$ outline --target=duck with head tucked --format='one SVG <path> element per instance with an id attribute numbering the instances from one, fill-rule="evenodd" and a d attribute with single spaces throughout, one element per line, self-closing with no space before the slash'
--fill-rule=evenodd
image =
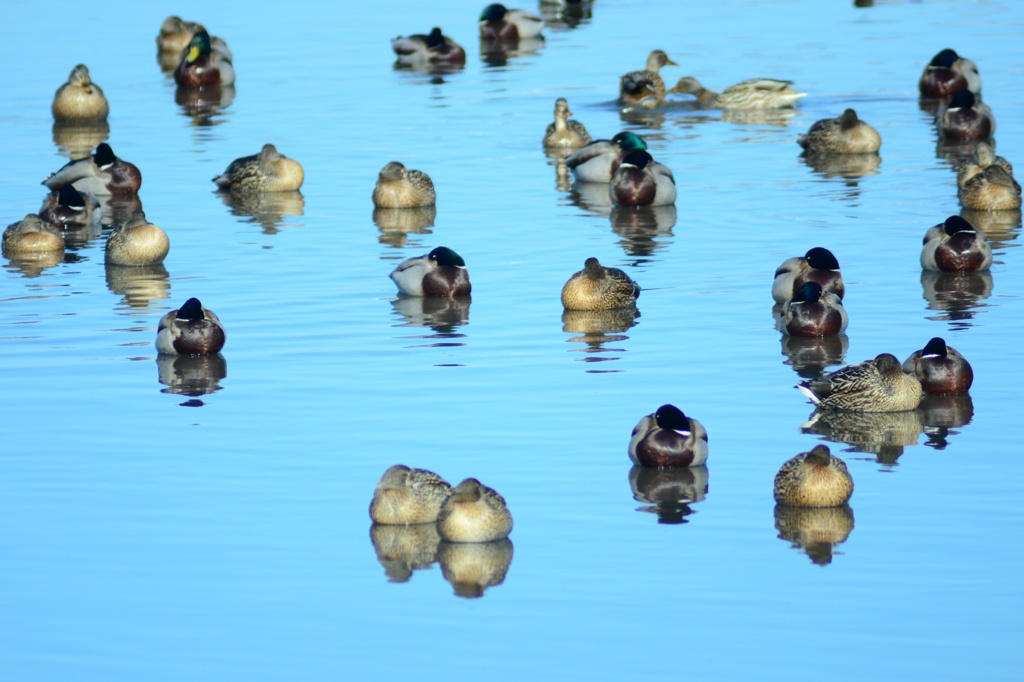
<path id="1" fill-rule="evenodd" d="M 641 206 L 662 206 L 674 204 L 677 196 L 676 186 L 672 172 L 668 167 L 655 161 L 646 150 L 634 150 L 625 156 L 613 175 L 609 187 L 609 195 L 613 203 L 622 206 L 636 207 Z"/>
<path id="2" fill-rule="evenodd" d="M 960 90 L 937 115 L 936 122 L 939 137 L 943 139 L 987 139 L 996 132 L 996 121 L 990 108 L 968 90 Z"/>
<path id="3" fill-rule="evenodd" d="M 470 295 L 472 288 L 464 259 L 448 247 L 439 246 L 422 256 L 408 259 L 402 262 L 390 273 L 390 277 L 402 294 L 420 297 L 450 297 Z"/>
<path id="4" fill-rule="evenodd" d="M 417 170 L 409 170 L 400 162 L 395 161 L 387 163 L 380 172 L 372 195 L 373 205 L 383 208 L 414 208 L 434 206 L 436 202 L 436 194 L 431 178 L 424 172 Z"/>
<path id="5" fill-rule="evenodd" d="M 554 121 L 547 126 L 543 140 L 543 145 L 548 148 L 574 149 L 587 145 L 591 140 L 591 136 L 583 124 L 576 120 L 569 120 L 569 116 L 573 115 L 565 98 L 558 98 L 555 103 L 554 112 Z"/>
<path id="6" fill-rule="evenodd" d="M 1021 208 L 1021 187 L 1014 177 L 1012 165 L 1004 158 L 996 155 L 992 147 L 987 142 L 979 142 L 970 160 L 959 165 L 957 169 L 957 178 L 961 203 L 965 208 L 979 210 L 1012 210 Z"/>
<path id="7" fill-rule="evenodd" d="M 109 112 L 109 104 L 101 88 L 92 81 L 90 75 L 88 67 L 83 64 L 77 64 L 71 71 L 67 81 L 59 87 L 55 94 L 51 107 L 52 114 L 55 120 L 63 122 L 72 121 L 105 121 Z"/>
<path id="8" fill-rule="evenodd" d="M 809 452 L 802 453 L 784 463 L 774 478 L 774 496 L 777 504 L 798 507 L 837 507 L 846 504 L 852 496 L 854 487 L 853 481 L 844 461 L 832 455 L 827 446 L 818 444 Z"/>
<path id="9" fill-rule="evenodd" d="M 92 195 L 88 193 L 81 193 L 71 185 L 65 185 L 59 191 L 47 194 L 38 215 L 44 220 L 61 229 L 68 230 L 75 230 L 85 228 L 99 228 L 102 220 L 102 212 L 99 201 Z"/>
<path id="10" fill-rule="evenodd" d="M 59 229 L 42 219 L 37 214 L 28 214 L 20 221 L 9 225 L 2 234 L 2 249 L 3 255 L 9 257 L 63 251 L 65 247 L 65 240 Z"/>
<path id="11" fill-rule="evenodd" d="M 494 490 L 484 485 L 475 478 L 467 478 L 452 490 L 452 494 L 443 502 L 437 520 L 437 528 L 441 538 L 450 542 L 475 543 L 490 542 L 506 538 L 512 530 L 513 520 L 504 498 Z"/>
<path id="12" fill-rule="evenodd" d="M 822 119 L 812 124 L 807 133 L 798 136 L 798 144 L 805 149 L 808 154 L 869 154 L 878 152 L 881 146 L 881 138 L 876 129 L 859 119 L 856 112 L 851 108 L 847 108 L 842 115 L 834 119 Z"/>
<path id="13" fill-rule="evenodd" d="M 790 336 L 811 337 L 831 336 L 844 332 L 848 325 L 848 317 L 840 299 L 836 294 L 822 290 L 820 283 L 809 281 L 802 285 L 792 299 L 783 304 L 780 321 L 780 330 Z"/>
<path id="14" fill-rule="evenodd" d="M 679 66 L 670 59 L 665 51 L 656 49 L 649 54 L 645 69 L 628 73 L 620 77 L 620 102 L 627 106 L 638 106 L 644 108 L 651 109 L 661 105 L 665 99 L 666 87 L 659 70 L 665 66 Z"/>
<path id="15" fill-rule="evenodd" d="M 493 3 L 484 8 L 479 18 L 480 37 L 482 41 L 516 45 L 520 39 L 542 39 L 543 21 L 541 17 L 523 10 L 509 9 L 498 3 Z"/>
<path id="16" fill-rule="evenodd" d="M 561 294 L 561 301 L 565 309 L 590 311 L 609 310 L 634 305 L 640 294 L 640 286 L 620 269 L 604 267 L 599 262 L 597 258 L 591 257 L 586 259 L 584 269 L 574 274 L 563 287 Z"/>
<path id="17" fill-rule="evenodd" d="M 117 157 L 107 143 L 100 143 L 92 156 L 70 162 L 48 177 L 42 183 L 51 190 L 58 190 L 69 183 L 81 192 L 86 192 L 99 196 L 134 194 L 140 189 L 142 181 L 141 173 L 136 166 Z"/>
<path id="18" fill-rule="evenodd" d="M 279 153 L 274 145 L 269 143 L 264 145 L 258 154 L 239 158 L 231 162 L 222 175 L 215 176 L 212 180 L 220 190 L 227 190 L 234 194 L 292 191 L 299 190 L 304 180 L 304 170 L 300 163 Z"/>
<path id="19" fill-rule="evenodd" d="M 147 220 L 143 211 L 139 209 L 134 211 L 127 221 L 113 230 L 107 240 L 105 250 L 105 263 L 115 265 L 143 266 L 161 264 L 169 251 L 169 239 L 163 229 Z"/>
<path id="20" fill-rule="evenodd" d="M 796 387 L 817 406 L 826 409 L 865 412 L 900 412 L 917 409 L 922 397 L 921 384 L 916 378 L 904 373 L 898 359 L 891 354 L 883 353 L 868 361 L 848 366 L 824 375 L 819 379 L 804 381 Z"/>
<path id="21" fill-rule="evenodd" d="M 708 454 L 708 435 L 703 425 L 697 420 L 687 416 L 677 406 L 666 404 L 658 408 L 655 413 L 643 417 L 633 429 L 628 449 L 630 460 L 639 466 L 660 468 L 671 467 L 695 467 L 705 464 Z"/>
<path id="22" fill-rule="evenodd" d="M 799 99 L 808 95 L 791 89 L 792 81 L 763 78 L 749 79 L 730 86 L 720 93 L 705 89 L 698 80 L 690 75 L 682 78 L 667 92 L 696 95 L 698 107 L 710 109 L 715 108 L 727 109 L 760 110 L 793 107 Z"/>
<path id="23" fill-rule="evenodd" d="M 159 51 L 173 53 L 177 58 L 189 44 L 193 36 L 198 30 L 202 30 L 203 26 L 195 22 L 187 21 L 175 15 L 171 15 L 166 18 L 162 24 L 156 39 Z"/>
<path id="24" fill-rule="evenodd" d="M 216 314 L 202 306 L 201 302 L 194 297 L 187 300 L 181 308 L 168 313 L 159 320 L 156 347 L 159 352 L 165 354 L 192 355 L 209 355 L 217 353 L 223 348 L 226 338 L 224 329 Z"/>
<path id="25" fill-rule="evenodd" d="M 427 470 L 411 468 L 398 463 L 385 471 L 376 487 L 369 509 L 370 518 L 376 523 L 390 525 L 408 525 L 436 522 L 442 505 L 452 493 L 452 488 L 445 480 L 435 473 Z"/>
<path id="26" fill-rule="evenodd" d="M 832 252 L 822 247 L 813 247 L 802 257 L 795 257 L 785 260 L 775 272 L 771 295 L 777 303 L 784 303 L 794 297 L 799 289 L 807 282 L 813 281 L 819 284 L 824 291 L 833 293 L 841 300 L 846 294 L 838 262 Z"/>
<path id="27" fill-rule="evenodd" d="M 922 97 L 937 98 L 950 97 L 963 90 L 968 90 L 980 97 L 982 85 L 976 64 L 970 60 L 959 56 L 954 50 L 947 48 L 940 51 L 925 68 L 919 81 L 919 90 Z"/>
<path id="28" fill-rule="evenodd" d="M 956 349 L 947 345 L 941 337 L 933 337 L 924 348 L 912 353 L 903 364 L 903 371 L 916 377 L 920 382 L 925 393 L 930 394 L 957 394 L 966 393 L 972 385 L 974 376 L 972 366 Z"/>
<path id="29" fill-rule="evenodd" d="M 609 140 L 596 140 L 578 150 L 565 159 L 566 166 L 572 171 L 577 180 L 584 182 L 610 183 L 613 174 L 627 154 L 635 150 L 647 150 L 646 140 L 634 133 L 625 131 L 617 134 Z"/>
<path id="30" fill-rule="evenodd" d="M 175 80 L 179 87 L 195 88 L 233 85 L 235 81 L 235 75 L 230 54 L 225 45 L 214 48 L 212 40 L 208 32 L 201 27 L 192 35 L 187 49 L 182 51 L 181 58 L 174 72 Z"/>
<path id="31" fill-rule="evenodd" d="M 922 268 L 928 271 L 961 272 L 975 272 L 989 269 L 993 258 L 992 250 L 984 235 L 962 217 L 954 215 L 947 218 L 944 222 L 929 228 L 924 237 L 920 259 Z"/>
<path id="32" fill-rule="evenodd" d="M 407 36 L 399 36 L 391 41 L 391 46 L 397 57 L 396 66 L 410 69 L 421 70 L 452 68 L 462 68 L 466 60 L 465 50 L 452 39 L 444 35 L 439 27 L 434 27 L 428 35 L 414 34 Z"/>

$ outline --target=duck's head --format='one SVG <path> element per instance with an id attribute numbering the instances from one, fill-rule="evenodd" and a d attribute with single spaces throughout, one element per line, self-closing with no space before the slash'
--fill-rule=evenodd
<path id="1" fill-rule="evenodd" d="M 483 22 L 485 21 L 490 22 L 499 21 L 503 20 L 508 11 L 506 7 L 499 3 L 496 3 L 486 6 L 480 16 L 480 21 Z"/>
<path id="2" fill-rule="evenodd" d="M 211 37 L 205 29 L 199 29 L 193 36 L 189 44 L 188 52 L 186 58 L 187 64 L 192 64 L 202 56 L 211 54 Z"/>
<path id="3" fill-rule="evenodd" d="M 379 482 L 378 488 L 383 489 L 399 489 L 405 487 L 407 483 L 411 469 L 407 466 L 400 464 L 396 464 L 386 470 Z"/>
<path id="4" fill-rule="evenodd" d="M 113 152 L 111 147 L 106 143 L 102 143 L 97 146 L 93 159 L 95 164 L 101 169 L 105 169 L 112 165 L 116 162 L 116 157 Z"/>
<path id="5" fill-rule="evenodd" d="M 805 460 L 808 464 L 812 464 L 820 466 L 830 466 L 832 457 L 829 448 L 824 445 L 820 444 L 815 446 L 812 450 L 808 452 Z"/>
<path id="6" fill-rule="evenodd" d="M 805 259 L 810 267 L 816 269 L 825 269 L 838 271 L 840 268 L 838 261 L 832 252 L 823 247 L 814 247 L 805 253 Z"/>
<path id="7" fill-rule="evenodd" d="M 83 64 L 77 64 L 72 70 L 69 75 L 68 82 L 83 87 L 88 87 L 91 83 L 91 77 L 87 66 Z"/>
<path id="8" fill-rule="evenodd" d="M 698 94 L 705 89 L 695 77 L 690 76 L 686 76 L 679 79 L 674 87 L 667 92 L 686 94 Z"/>
<path id="9" fill-rule="evenodd" d="M 952 236 L 960 232 L 973 233 L 977 231 L 968 221 L 957 215 L 951 215 L 943 224 L 943 229 L 947 235 Z"/>
<path id="10" fill-rule="evenodd" d="M 586 259 L 582 274 L 586 277 L 590 279 L 596 280 L 604 278 L 606 275 L 605 270 L 596 257 L 590 257 Z"/>
<path id="11" fill-rule="evenodd" d="M 476 478 L 467 478 L 454 488 L 451 497 L 453 501 L 470 502 L 475 502 L 479 500 L 483 493 L 483 486 Z"/>
<path id="12" fill-rule="evenodd" d="M 633 166 L 642 169 L 653 162 L 653 157 L 646 151 L 642 149 L 638 149 L 630 152 L 623 158 L 621 165 L 624 166 Z"/>
<path id="13" fill-rule="evenodd" d="M 955 94 L 948 105 L 947 109 L 970 109 L 975 105 L 976 101 L 975 95 L 970 90 L 964 89 Z"/>
<path id="14" fill-rule="evenodd" d="M 385 181 L 399 181 L 405 178 L 407 173 L 406 168 L 401 162 L 393 161 L 385 165 L 381 170 L 379 174 L 379 179 Z"/>
<path id="15" fill-rule="evenodd" d="M 197 321 L 205 319 L 202 305 L 197 298 L 192 297 L 187 300 L 178 310 L 175 315 L 175 319 L 185 321 Z"/>
<path id="16" fill-rule="evenodd" d="M 429 260 L 436 263 L 439 266 L 448 266 L 465 267 L 465 262 L 461 256 L 448 247 L 439 246 L 433 249 L 428 255 Z"/>
<path id="17" fill-rule="evenodd" d="M 554 111 L 556 116 L 562 115 L 563 116 L 569 116 L 573 115 L 570 110 L 568 102 L 565 98 L 558 98 L 555 103 Z"/>
<path id="18" fill-rule="evenodd" d="M 898 375 L 902 374 L 902 366 L 899 362 L 896 357 L 888 353 L 881 353 L 874 360 L 874 364 L 878 372 L 883 375 Z"/>
<path id="19" fill-rule="evenodd" d="M 69 183 L 60 189 L 58 195 L 58 204 L 72 209 L 79 210 L 85 208 L 85 201 L 82 194 Z"/>
<path id="20" fill-rule="evenodd" d="M 435 26 L 427 36 L 426 44 L 429 49 L 435 49 L 444 45 L 445 39 L 440 28 Z"/>
<path id="21" fill-rule="evenodd" d="M 654 415 L 655 422 L 659 428 L 668 429 L 675 431 L 681 435 L 689 436 L 691 432 L 690 420 L 685 415 L 682 410 L 671 404 L 665 404 L 658 408 Z"/>
<path id="22" fill-rule="evenodd" d="M 953 50 L 949 48 L 946 48 L 937 53 L 928 66 L 936 67 L 949 68 L 953 66 L 956 61 L 960 59 L 959 55 Z"/>
<path id="23" fill-rule="evenodd" d="M 973 156 L 974 161 L 983 168 L 991 166 L 995 161 L 996 156 L 992 146 L 985 142 L 980 142 L 976 147 Z"/>
<path id="24" fill-rule="evenodd" d="M 668 65 L 677 66 L 679 65 L 670 59 L 665 51 L 657 49 L 650 52 L 647 62 L 647 70 L 656 71 L 662 67 Z"/>
<path id="25" fill-rule="evenodd" d="M 820 300 L 823 293 L 822 287 L 817 282 L 811 281 L 806 282 L 798 289 L 793 297 L 792 301 L 797 302 L 814 302 Z"/>
<path id="26" fill-rule="evenodd" d="M 625 151 L 642 150 L 646 150 L 647 146 L 646 142 L 643 138 L 636 134 L 628 131 L 623 131 L 612 137 L 611 141 Z"/>
<path id="27" fill-rule="evenodd" d="M 929 341 L 921 351 L 921 357 L 947 357 L 948 353 L 946 344 L 941 337 L 934 337 Z"/>
<path id="28" fill-rule="evenodd" d="M 857 113 L 851 108 L 847 108 L 839 118 L 840 128 L 843 130 L 848 130 L 856 126 L 860 123 Z"/>

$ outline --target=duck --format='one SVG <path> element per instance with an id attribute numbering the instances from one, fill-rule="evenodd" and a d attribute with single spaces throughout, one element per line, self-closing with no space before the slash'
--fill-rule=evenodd
<path id="1" fill-rule="evenodd" d="M 613 175 L 609 187 L 609 195 L 613 203 L 622 206 L 662 206 L 674 204 L 677 194 L 674 178 L 671 170 L 666 166 L 655 161 L 646 150 L 634 150 L 625 156 Z"/>
<path id="2" fill-rule="evenodd" d="M 1003 157 L 996 155 L 992 147 L 986 142 L 978 142 L 971 159 L 957 167 L 957 178 L 961 203 L 966 208 L 978 210 L 1012 210 L 1021 208 L 1021 188 L 1013 176 L 1013 166 Z"/>
<path id="3" fill-rule="evenodd" d="M 36 254 L 63 251 L 65 247 L 65 241 L 61 231 L 43 219 L 39 215 L 29 213 L 21 221 L 10 224 L 2 234 L 2 249 L 3 255 L 8 257 L 31 254 Z"/>
<path id="4" fill-rule="evenodd" d="M 217 353 L 223 348 L 226 338 L 224 329 L 217 315 L 212 311 L 205 308 L 198 299 L 193 297 L 188 299 L 183 306 L 164 315 L 159 321 L 156 347 L 159 353 L 185 355 L 211 355 Z"/>
<path id="5" fill-rule="evenodd" d="M 370 517 L 376 524 L 393 525 L 409 525 L 431 523 L 436 521 L 444 501 L 448 499 L 452 493 L 452 486 L 436 473 L 428 470 L 411 468 L 400 463 L 390 467 L 385 471 L 376 487 L 369 508 Z"/>
<path id="6" fill-rule="evenodd" d="M 78 64 L 72 70 L 66 82 L 59 87 L 55 93 L 51 108 L 54 119 L 59 122 L 78 121 L 105 121 L 109 113 L 109 103 L 101 88 L 91 80 L 89 69 L 85 64 Z"/>
<path id="7" fill-rule="evenodd" d="M 774 497 L 777 504 L 795 507 L 837 507 L 845 505 L 853 495 L 854 483 L 843 460 L 831 454 L 827 446 L 818 444 L 809 452 L 801 453 L 784 463 L 776 475 L 774 482 Z"/>
<path id="8" fill-rule="evenodd" d="M 561 301 L 565 310 L 582 310 L 586 311 L 609 310 L 634 305 L 640 294 L 640 285 L 634 282 L 622 269 L 603 267 L 596 257 L 586 258 L 584 269 L 572 275 L 563 287 L 561 294 Z"/>
<path id="9" fill-rule="evenodd" d="M 661 468 L 676 467 L 696 467 L 706 463 L 708 455 L 708 435 L 703 425 L 697 420 L 687 416 L 676 406 L 669 404 L 661 405 L 654 413 L 643 417 L 633 429 L 628 448 L 629 458 L 633 463 L 643 467 Z"/>
<path id="10" fill-rule="evenodd" d="M 973 383 L 973 370 L 970 364 L 956 349 L 947 345 L 942 337 L 934 337 L 920 350 L 915 351 L 904 361 L 902 368 L 904 372 L 917 378 L 926 394 L 959 394 L 966 393 Z"/>
<path id="11" fill-rule="evenodd" d="M 888 353 L 882 353 L 872 360 L 848 366 L 824 375 L 819 379 L 801 382 L 796 387 L 818 407 L 826 409 L 865 412 L 900 412 L 917 409 L 922 397 L 921 384 L 916 378 L 904 373 L 896 357 Z"/>
<path id="12" fill-rule="evenodd" d="M 108 143 L 100 143 L 92 156 L 70 162 L 44 180 L 42 184 L 51 190 L 57 190 L 70 183 L 80 192 L 86 192 L 99 196 L 136 194 L 142 185 L 142 174 L 136 166 L 117 157 Z"/>
<path id="13" fill-rule="evenodd" d="M 989 106 L 983 103 L 970 90 L 961 90 L 952 97 L 948 104 L 939 111 L 936 121 L 939 137 L 943 139 L 987 139 L 996 132 L 996 121 Z"/>
<path id="14" fill-rule="evenodd" d="M 513 527 L 513 520 L 505 500 L 498 492 L 484 485 L 476 478 L 467 478 L 453 488 L 451 495 L 442 504 L 437 519 L 437 529 L 442 539 L 450 542 L 469 543 L 481 543 L 504 539 L 509 535 Z"/>
<path id="15" fill-rule="evenodd" d="M 736 109 L 757 110 L 793 107 L 800 98 L 806 97 L 808 93 L 798 92 L 790 88 L 794 81 L 763 78 L 748 79 L 731 86 L 719 93 L 708 90 L 694 77 L 687 76 L 680 79 L 668 93 L 692 94 L 696 96 L 698 105 L 702 108 Z"/>
<path id="16" fill-rule="evenodd" d="M 844 332 L 848 325 L 848 317 L 840 298 L 835 294 L 823 290 L 820 284 L 814 281 L 806 281 L 798 290 L 792 299 L 783 304 L 780 322 L 781 329 L 789 336 L 812 337 L 832 336 Z"/>
<path id="17" fill-rule="evenodd" d="M 962 217 L 953 214 L 942 223 L 929 228 L 924 237 L 920 259 L 922 268 L 927 271 L 962 272 L 972 272 L 988 270 L 993 260 L 992 250 L 984 235 Z"/>
<path id="18" fill-rule="evenodd" d="M 434 206 L 436 202 L 436 193 L 431 179 L 428 174 L 418 170 L 408 170 L 401 162 L 393 161 L 386 164 L 380 172 L 372 196 L 374 205 L 381 208 L 413 208 Z"/>
<path id="19" fill-rule="evenodd" d="M 45 197 L 39 213 L 40 218 L 62 230 L 71 230 L 85 228 L 98 228 L 102 220 L 102 212 L 100 204 L 96 197 L 88 193 L 81 193 L 70 184 L 61 187 L 59 191 L 50 193 Z"/>
<path id="20" fill-rule="evenodd" d="M 176 57 L 188 46 L 194 34 L 199 30 L 204 30 L 203 26 L 195 22 L 186 21 L 175 15 L 171 15 L 164 20 L 156 39 L 158 51 L 173 53 Z"/>
<path id="21" fill-rule="evenodd" d="M 136 209 L 127 221 L 113 230 L 107 240 L 105 250 L 105 262 L 114 265 L 146 266 L 162 263 L 169 250 L 170 244 L 166 232 L 158 226 L 149 222 L 141 209 Z"/>
<path id="22" fill-rule="evenodd" d="M 976 65 L 973 61 L 959 56 L 954 50 L 947 48 L 937 53 L 925 68 L 919 81 L 919 90 L 922 97 L 933 98 L 950 97 L 962 90 L 970 90 L 975 96 L 980 96 L 982 87 L 980 76 Z"/>
<path id="23" fill-rule="evenodd" d="M 481 40 L 488 42 L 516 43 L 521 39 L 542 39 L 543 19 L 539 16 L 524 10 L 510 9 L 499 3 L 494 3 L 485 7 L 479 18 L 480 36 Z"/>
<path id="24" fill-rule="evenodd" d="M 834 293 L 841 301 L 845 294 L 845 288 L 837 259 L 832 252 L 823 247 L 813 247 L 802 257 L 794 257 L 787 259 L 776 269 L 772 289 L 772 296 L 777 303 L 784 303 L 793 298 L 804 283 L 811 281 L 818 283 L 824 291 Z"/>
<path id="25" fill-rule="evenodd" d="M 181 58 L 174 72 L 175 80 L 179 87 L 192 88 L 232 85 L 235 81 L 235 75 L 229 50 L 220 48 L 214 49 L 210 35 L 201 26 L 192 36 L 187 49 L 182 51 Z"/>
<path id="26" fill-rule="evenodd" d="M 584 146 L 591 142 L 591 136 L 583 124 L 576 120 L 569 120 L 569 116 L 573 115 L 565 98 L 559 98 L 555 101 L 554 112 L 554 121 L 547 126 L 543 139 L 544 148 L 576 149 Z"/>
<path id="27" fill-rule="evenodd" d="M 266 143 L 258 154 L 239 158 L 230 163 L 222 175 L 215 176 L 212 180 L 217 186 L 218 190 L 227 190 L 234 194 L 293 191 L 297 190 L 302 186 L 304 179 L 304 171 L 302 165 L 297 161 L 280 154 L 273 144 Z"/>
<path id="28" fill-rule="evenodd" d="M 466 61 L 466 54 L 464 49 L 448 36 L 443 35 L 442 30 L 435 26 L 428 35 L 416 34 L 405 36 L 398 36 L 391 41 L 391 46 L 397 57 L 397 64 L 402 67 L 417 69 L 424 69 L 450 67 L 463 67 Z"/>
<path id="29" fill-rule="evenodd" d="M 878 152 L 881 146 L 881 137 L 875 128 L 859 119 L 854 109 L 848 108 L 836 119 L 823 119 L 812 124 L 807 133 L 798 136 L 798 144 L 805 149 L 808 154 L 868 154 Z"/>
<path id="30" fill-rule="evenodd" d="M 613 174 L 625 156 L 633 150 L 647 150 L 646 140 L 634 133 L 626 131 L 617 134 L 609 140 L 596 140 L 573 153 L 565 159 L 566 166 L 571 170 L 577 180 L 584 182 L 610 183 Z"/>
<path id="31" fill-rule="evenodd" d="M 408 259 L 402 262 L 390 273 L 390 277 L 402 294 L 419 297 L 450 297 L 470 295 L 472 288 L 464 259 L 449 247 L 439 246 L 422 256 Z"/>
<path id="32" fill-rule="evenodd" d="M 639 106 L 650 109 L 659 106 L 663 103 L 666 92 L 665 84 L 660 74 L 660 69 L 665 66 L 679 66 L 670 59 L 665 51 L 657 49 L 650 53 L 644 70 L 629 72 L 620 78 L 620 102 L 627 106 Z"/>

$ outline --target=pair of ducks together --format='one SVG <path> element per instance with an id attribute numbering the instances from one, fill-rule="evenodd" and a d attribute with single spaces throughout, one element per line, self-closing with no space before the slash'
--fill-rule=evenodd
<path id="1" fill-rule="evenodd" d="M 990 108 L 981 101 L 982 82 L 976 64 L 971 60 L 961 57 L 953 49 L 947 48 L 937 53 L 925 68 L 918 84 L 922 100 L 941 100 L 942 105 L 936 117 L 936 124 L 939 135 L 944 139 L 986 139 L 995 133 L 996 123 Z"/>

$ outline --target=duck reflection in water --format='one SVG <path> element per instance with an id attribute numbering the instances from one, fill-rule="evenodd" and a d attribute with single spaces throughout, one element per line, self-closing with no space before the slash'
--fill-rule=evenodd
<path id="1" fill-rule="evenodd" d="M 182 116 L 192 119 L 192 125 L 196 127 L 210 127 L 217 126 L 227 121 L 227 118 L 219 115 L 230 107 L 234 100 L 236 92 L 234 85 L 218 85 L 199 88 L 177 87 L 175 94 L 175 102 L 181 109 Z"/>
<path id="2" fill-rule="evenodd" d="M 975 309 L 987 307 L 981 302 L 993 295 L 993 278 L 991 272 L 945 272 L 923 271 L 921 275 L 921 283 L 923 290 L 923 298 L 928 302 L 927 309 L 943 313 L 926 318 L 931 320 L 953 322 L 955 327 L 964 328 L 971 326 L 971 320 L 976 313 Z"/>
<path id="3" fill-rule="evenodd" d="M 402 322 L 395 326 L 404 327 L 430 327 L 435 334 L 419 335 L 405 338 L 434 340 L 423 345 L 430 347 L 441 347 L 464 346 L 466 335 L 458 332 L 459 327 L 469 324 L 469 313 L 472 300 L 470 296 L 446 297 L 418 297 L 400 296 L 392 301 L 395 312 L 402 316 Z"/>
<path id="4" fill-rule="evenodd" d="M 539 12 L 546 28 L 555 29 L 563 28 L 568 29 L 576 28 L 581 22 L 587 22 L 592 19 L 592 0 L 540 0 Z"/>
<path id="5" fill-rule="evenodd" d="M 636 511 L 657 514 L 659 524 L 684 524 L 689 522 L 688 517 L 696 512 L 690 505 L 703 501 L 708 491 L 709 472 L 706 465 L 691 467 L 663 468 L 652 468 L 635 465 L 629 471 L 628 478 L 634 500 L 650 505 L 638 507 Z"/>
<path id="6" fill-rule="evenodd" d="M 110 226 L 120 225 L 126 223 L 136 211 L 142 211 L 142 201 L 136 193 L 129 195 L 114 195 L 98 196 L 102 215 L 102 224 Z"/>
<path id="7" fill-rule="evenodd" d="M 958 429 L 970 423 L 973 417 L 974 411 L 972 398 L 968 393 L 961 394 L 933 395 L 925 395 L 919 408 L 924 426 L 924 432 L 928 439 L 924 445 L 940 450 L 947 448 L 949 437 L 959 433 Z"/>
<path id="8" fill-rule="evenodd" d="M 229 207 L 232 215 L 245 218 L 245 222 L 259 224 L 263 234 L 271 235 L 277 234 L 282 226 L 286 225 L 285 216 L 304 216 L 304 197 L 299 190 L 287 191 L 252 193 L 233 193 L 226 191 L 217 191 L 224 204 Z"/>
<path id="9" fill-rule="evenodd" d="M 564 310 L 562 315 L 563 331 L 577 335 L 566 340 L 570 343 L 584 343 L 585 347 L 572 349 L 568 352 L 584 353 L 583 362 L 590 363 L 604 362 L 618 360 L 618 355 L 627 349 L 619 347 L 605 347 L 609 343 L 617 343 L 627 340 L 628 336 L 622 333 L 628 330 L 636 324 L 636 319 L 640 317 L 640 312 L 632 306 L 606 310 L 589 311 L 573 310 Z M 590 373 L 613 372 L 619 370 L 609 370 L 587 369 Z"/>
<path id="10" fill-rule="evenodd" d="M 205 395 L 221 390 L 219 382 L 227 376 L 226 359 L 220 354 L 196 356 L 192 355 L 173 355 L 160 353 L 157 357 L 158 380 L 169 388 L 161 389 L 161 393 L 183 395 L 194 397 Z"/>
<path id="11" fill-rule="evenodd" d="M 613 233 L 621 238 L 619 243 L 626 255 L 636 257 L 646 257 L 667 246 L 669 242 L 658 239 L 673 237 L 672 230 L 678 218 L 675 205 L 653 207 L 648 206 L 638 207 L 615 207 L 611 209 L 610 218 Z"/>
<path id="12" fill-rule="evenodd" d="M 845 333 L 822 337 L 802 337 L 783 335 L 781 339 L 782 354 L 789 359 L 783 363 L 791 366 L 801 378 L 814 380 L 821 378 L 828 367 L 845 364 L 845 358 L 849 345 L 849 339 Z M 777 303 L 773 308 L 773 315 L 777 320 L 783 306 Z"/>
<path id="13" fill-rule="evenodd" d="M 441 565 L 443 577 L 453 586 L 455 596 L 467 598 L 478 598 L 483 596 L 486 589 L 503 583 L 513 558 L 513 544 L 507 537 L 496 541 L 478 543 L 440 542 L 437 553 L 437 558 Z"/>
<path id="14" fill-rule="evenodd" d="M 1005 248 L 1017 239 L 1022 223 L 1022 210 L 985 210 L 963 209 L 959 215 L 985 235 L 993 249 Z"/>
<path id="15" fill-rule="evenodd" d="M 18 272 L 25 278 L 31 279 L 42 276 L 44 270 L 55 267 L 65 261 L 65 251 L 50 251 L 31 253 L 11 253 L 6 255 L 9 270 Z"/>
<path id="16" fill-rule="evenodd" d="M 372 217 L 380 232 L 378 239 L 381 244 L 397 248 L 422 246 L 422 241 L 416 240 L 409 242 L 408 234 L 432 234 L 431 229 L 434 225 L 436 214 L 436 206 L 427 206 L 414 208 L 374 208 Z"/>
<path id="17" fill-rule="evenodd" d="M 66 155 L 71 160 L 83 159 L 91 155 L 98 145 L 108 140 L 110 133 L 109 123 L 105 120 L 98 121 L 55 121 L 52 128 L 53 141 L 60 153 Z"/>
<path id="18" fill-rule="evenodd" d="M 533 38 L 519 38 L 517 42 L 489 41 L 481 41 L 480 50 L 480 58 L 482 63 L 489 67 L 503 67 L 508 65 L 509 60 L 527 56 L 539 55 L 546 42 L 541 36 Z"/>
<path id="19" fill-rule="evenodd" d="M 370 536 L 378 561 L 383 567 L 390 582 L 407 582 L 411 578 L 414 571 L 428 568 L 436 562 L 439 545 L 441 541 L 435 522 L 411 525 L 395 525 L 373 524 L 370 529 Z"/>
<path id="20" fill-rule="evenodd" d="M 831 563 L 834 555 L 833 547 L 846 541 L 854 527 L 854 515 L 852 509 L 847 505 L 836 507 L 810 508 L 776 505 L 774 512 L 775 524 L 779 539 L 785 540 L 806 553 L 813 563 L 820 565 L 827 565 Z"/>
<path id="21" fill-rule="evenodd" d="M 838 410 L 820 410 L 813 413 L 801 427 L 802 432 L 822 436 L 826 441 L 848 444 L 847 450 L 875 455 L 879 463 L 892 466 L 903 453 L 905 447 L 916 445 L 924 428 L 923 413 L 919 410 L 896 412 L 861 412 Z"/>
<path id="22" fill-rule="evenodd" d="M 170 294 L 169 272 L 163 264 L 139 266 L 105 264 L 105 272 L 108 289 L 113 293 L 124 297 L 121 303 L 129 309 L 125 314 L 133 314 L 133 311 L 149 309 L 152 301 L 167 299 Z"/>

